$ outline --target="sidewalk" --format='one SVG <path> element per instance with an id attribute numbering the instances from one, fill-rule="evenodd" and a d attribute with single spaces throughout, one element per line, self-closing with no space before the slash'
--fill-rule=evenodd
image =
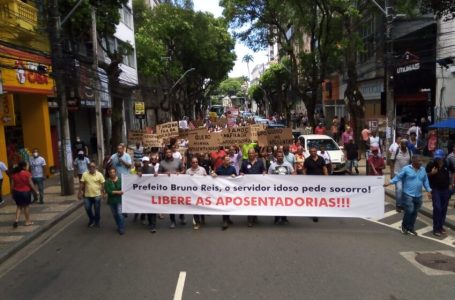
<path id="1" fill-rule="evenodd" d="M 12 227 L 15 217 L 16 206 L 10 194 L 3 197 L 6 202 L 0 208 L 0 264 L 2 262 L 29 243 L 37 237 L 81 206 L 82 202 L 77 199 L 76 195 L 66 196 L 60 196 L 60 182 L 59 175 L 54 175 L 45 181 L 44 198 L 44 204 L 38 204 L 34 203 L 30 207 L 31 220 L 35 223 L 31 226 L 24 226 L 24 216 L 22 215 L 17 229 Z M 74 179 L 76 192 L 79 186 L 77 179 Z"/>

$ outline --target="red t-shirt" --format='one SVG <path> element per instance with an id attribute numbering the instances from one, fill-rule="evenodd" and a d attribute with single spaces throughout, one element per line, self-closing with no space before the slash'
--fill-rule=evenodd
<path id="1" fill-rule="evenodd" d="M 383 175 L 383 173 L 382 171 L 385 167 L 384 159 L 382 157 L 371 155 L 368 159 L 368 163 L 371 163 L 375 168 L 378 174 L 376 175 Z M 367 175 L 375 175 L 373 170 L 370 166 L 369 170 L 369 174 Z"/>
<path id="2" fill-rule="evenodd" d="M 223 163 L 224 157 L 227 155 L 225 151 L 223 150 L 219 150 L 221 151 L 215 151 L 211 153 L 212 164 L 213 170 L 217 170 Z"/>
<path id="3" fill-rule="evenodd" d="M 317 126 L 314 130 L 315 134 L 319 134 L 324 135 L 326 131 L 325 127 L 321 127 Z"/>
<path id="4" fill-rule="evenodd" d="M 30 183 L 29 185 L 29 180 L 31 177 L 31 173 L 25 170 L 23 170 L 19 172 L 12 175 L 13 184 L 13 188 L 15 191 L 22 192 L 27 192 L 31 190 Z"/>

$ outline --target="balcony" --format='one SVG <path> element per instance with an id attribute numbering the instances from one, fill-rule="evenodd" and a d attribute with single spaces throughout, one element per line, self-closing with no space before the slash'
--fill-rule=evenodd
<path id="1" fill-rule="evenodd" d="M 35 31 L 38 26 L 38 13 L 37 8 L 29 4 L 23 2 L 19 0 L 0 0 L 0 22 L 6 25 L 14 27 L 31 31 Z"/>
<path id="2" fill-rule="evenodd" d="M 44 52 L 49 53 L 49 42 L 48 37 L 39 21 L 38 9 L 32 5 L 18 0 L 0 0 L 0 40 L 12 44 Z"/>

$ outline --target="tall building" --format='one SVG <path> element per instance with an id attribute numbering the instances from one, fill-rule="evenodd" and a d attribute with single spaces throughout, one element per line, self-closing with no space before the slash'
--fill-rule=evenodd
<path id="1" fill-rule="evenodd" d="M 28 159 L 28 153 L 37 147 L 47 162 L 46 175 L 49 175 L 54 166 L 54 153 L 57 153 L 57 132 L 56 115 L 49 111 L 48 99 L 54 95 L 54 82 L 50 75 L 52 71 L 49 53 L 49 45 L 45 21 L 43 17 L 45 0 L 28 1 L 12 0 L 0 0 L 0 143 L 0 160 L 12 167 L 19 161 Z M 8 193 L 10 189 L 8 180 L 4 180 L 3 185 L 3 192 Z"/>

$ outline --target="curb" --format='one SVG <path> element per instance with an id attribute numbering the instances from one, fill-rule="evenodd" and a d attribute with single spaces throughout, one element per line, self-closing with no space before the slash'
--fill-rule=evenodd
<path id="1" fill-rule="evenodd" d="M 429 209 L 423 206 L 422 206 L 419 211 L 422 214 L 430 218 L 434 217 L 433 216 L 432 210 Z M 451 230 L 455 230 L 455 222 L 451 220 L 446 219 L 445 224 L 443 224 L 447 227 L 453 229 Z M 393 191 L 386 189 L 385 188 L 385 192 L 387 195 L 395 200 L 395 194 Z"/>
<path id="2" fill-rule="evenodd" d="M 79 201 L 75 203 L 65 211 L 55 217 L 41 226 L 29 235 L 28 235 L 20 241 L 16 243 L 10 248 L 6 250 L 4 254 L 0 254 L 0 264 L 1 264 L 10 257 L 26 246 L 46 231 L 68 216 L 74 212 L 83 205 L 83 201 Z"/>

